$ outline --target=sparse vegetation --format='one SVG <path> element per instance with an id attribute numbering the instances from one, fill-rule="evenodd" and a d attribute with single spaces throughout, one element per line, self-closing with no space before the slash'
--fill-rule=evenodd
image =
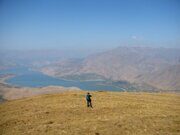
<path id="1" fill-rule="evenodd" d="M 0 134 L 7 135 L 19 135 L 23 134 L 42 135 L 48 134 L 53 135 L 120 135 L 176 135 L 180 134 L 180 98 L 179 94 L 165 93 L 139 93 L 131 92 L 133 93 L 123 92 L 92 92 L 93 100 L 93 109 L 86 107 L 85 98 L 86 91 L 70 91 L 68 92 L 64 92 L 60 94 L 45 95 L 28 98 L 9 101 L 4 103 L 0 104 Z"/>

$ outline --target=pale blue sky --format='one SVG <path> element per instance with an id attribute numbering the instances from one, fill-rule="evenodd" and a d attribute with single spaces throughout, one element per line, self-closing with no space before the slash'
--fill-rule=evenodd
<path id="1" fill-rule="evenodd" d="M 131 45 L 138 46 L 148 46 L 179 47 L 180 39 L 180 0 L 0 0 L 0 47 L 6 49 L 57 49 L 100 49 L 113 48 L 117 46 Z"/>

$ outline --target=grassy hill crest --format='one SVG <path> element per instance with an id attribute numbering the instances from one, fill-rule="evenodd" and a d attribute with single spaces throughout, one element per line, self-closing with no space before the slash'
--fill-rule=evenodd
<path id="1" fill-rule="evenodd" d="M 44 95 L 10 101 L 0 104 L 0 134 L 7 135 L 17 134 L 19 135 L 23 134 L 42 135 L 46 134 L 51 135 L 86 135 L 149 135 L 163 135 L 167 134 L 172 135 L 178 135 L 180 132 L 179 128 L 180 126 L 180 98 L 179 94 L 165 93 L 139 93 L 131 92 L 133 93 L 123 92 L 92 92 L 93 100 L 93 109 L 86 107 L 85 97 L 86 91 L 70 91 L 58 94 L 54 94 Z"/>

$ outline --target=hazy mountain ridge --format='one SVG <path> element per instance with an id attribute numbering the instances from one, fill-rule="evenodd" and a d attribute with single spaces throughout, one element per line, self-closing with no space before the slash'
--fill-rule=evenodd
<path id="1" fill-rule="evenodd" d="M 51 63 L 51 64 L 42 68 L 41 71 L 46 74 L 58 77 L 65 77 L 71 75 L 92 74 L 97 74 L 98 76 L 102 76 L 108 79 L 115 81 L 119 81 L 124 80 L 132 83 L 145 84 L 155 87 L 159 89 L 168 90 L 179 90 L 180 88 L 180 49 L 166 48 L 161 48 L 139 47 L 119 47 L 119 48 L 89 56 L 83 59 L 73 59 L 60 61 L 55 63 Z"/>

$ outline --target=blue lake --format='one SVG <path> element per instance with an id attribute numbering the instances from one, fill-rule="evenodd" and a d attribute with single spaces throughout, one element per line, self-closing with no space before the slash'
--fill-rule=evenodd
<path id="1" fill-rule="evenodd" d="M 15 74 L 16 76 L 7 80 L 6 82 L 13 85 L 17 86 L 34 87 L 42 87 L 51 85 L 67 87 L 77 87 L 84 90 L 100 90 L 117 91 L 121 91 L 126 89 L 118 85 L 107 85 L 106 81 L 76 81 L 59 79 L 55 78 L 42 74 L 42 73 L 30 70 L 28 68 L 22 67 L 20 68 L 15 68 L 6 70 L 2 70 L 1 69 L 0 74 Z"/>

